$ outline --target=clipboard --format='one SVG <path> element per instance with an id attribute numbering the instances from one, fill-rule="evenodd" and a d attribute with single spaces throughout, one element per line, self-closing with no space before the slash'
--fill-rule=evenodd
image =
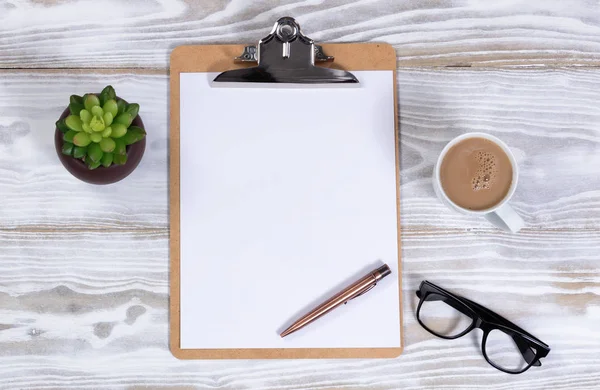
<path id="1" fill-rule="evenodd" d="M 399 177 L 399 159 L 396 74 L 396 54 L 391 45 L 375 43 L 337 44 L 325 44 L 318 46 L 300 33 L 299 26 L 292 18 L 282 18 L 276 23 L 270 36 L 277 32 L 278 26 L 289 25 L 297 29 L 294 38 L 299 37 L 296 41 L 306 40 L 311 47 L 307 64 L 318 68 L 335 70 L 336 74 L 341 75 L 341 83 L 351 83 L 345 73 L 353 71 L 369 71 L 384 70 L 393 72 L 394 123 L 396 195 L 397 257 L 399 317 L 398 330 L 400 334 L 399 347 L 308 348 L 212 348 L 190 349 L 181 347 L 181 292 L 180 283 L 182 275 L 180 266 L 181 256 L 180 183 L 181 164 L 180 160 L 181 152 L 180 144 L 181 74 L 197 72 L 225 72 L 233 70 L 235 76 L 240 76 L 243 80 L 248 69 L 254 69 L 260 57 L 261 42 L 258 47 L 241 45 L 212 45 L 180 46 L 173 50 L 170 61 L 170 96 L 171 100 L 170 123 L 170 319 L 170 349 L 174 356 L 180 359 L 270 359 L 293 358 L 390 358 L 399 356 L 403 349 L 400 226 Z M 265 80 L 252 80 L 249 82 L 260 82 L 273 83 L 294 81 L 284 76 L 280 81 L 268 76 Z M 293 46 L 291 50 L 287 49 L 290 57 L 298 52 Z M 284 46 L 283 54 L 285 58 L 286 50 Z"/>

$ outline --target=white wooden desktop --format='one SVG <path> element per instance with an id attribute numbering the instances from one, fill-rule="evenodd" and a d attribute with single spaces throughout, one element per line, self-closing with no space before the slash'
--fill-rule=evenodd
<path id="1" fill-rule="evenodd" d="M 393 388 L 579 389 L 596 387 L 600 381 L 600 21 L 600 5 L 587 1 L 434 2 L 382 1 L 185 1 L 171 0 L 126 2 L 0 0 L 0 389 L 131 388 L 169 386 L 173 388 L 264 388 L 268 389 Z M 383 41 L 397 48 L 400 126 L 402 235 L 405 352 L 400 358 L 388 360 L 227 361 L 177 361 L 168 351 L 168 54 L 178 44 L 257 42 L 280 15 L 296 16 L 307 35 L 321 42 Z M 137 171 L 117 185 L 97 187 L 78 182 L 60 165 L 53 146 L 54 124 L 72 93 L 95 91 L 110 83 L 130 101 L 139 102 L 148 133 L 147 151 Z M 486 131 L 503 139 L 513 150 L 521 167 L 521 180 L 512 204 L 528 224 L 519 234 L 506 234 L 479 220 L 451 213 L 435 198 L 430 178 L 436 156 L 448 140 L 466 131 Z M 454 342 L 435 338 L 415 323 L 415 290 L 423 278 L 467 296 L 509 318 L 553 347 L 543 364 L 521 375 L 503 374 L 488 365 L 480 354 L 478 331 Z M 425 60 L 427 67 L 414 67 Z"/>

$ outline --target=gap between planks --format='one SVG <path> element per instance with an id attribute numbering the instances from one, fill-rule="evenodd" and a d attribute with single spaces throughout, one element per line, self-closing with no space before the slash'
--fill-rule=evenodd
<path id="1" fill-rule="evenodd" d="M 170 227 L 159 227 L 155 228 L 128 226 L 120 227 L 102 227 L 86 225 L 72 225 L 68 227 L 60 226 L 50 226 L 26 225 L 28 226 L 4 227 L 0 227 L 0 234 L 7 233 L 38 234 L 67 233 L 116 233 L 145 234 L 160 235 L 164 234 L 169 235 L 170 231 Z M 454 235 L 463 233 L 478 234 L 501 234 L 512 235 L 493 227 L 485 228 L 474 228 L 466 227 L 462 228 L 440 227 L 424 226 L 411 226 L 401 227 L 401 233 L 412 236 L 425 235 L 430 236 L 434 235 L 441 236 L 450 234 Z M 531 228 L 525 227 L 517 234 L 556 233 L 589 233 L 600 232 L 600 227 L 556 228 Z"/>
<path id="2" fill-rule="evenodd" d="M 517 63 L 513 64 L 499 65 L 490 65 L 478 63 L 437 64 L 399 63 L 397 67 L 398 70 L 409 69 L 439 70 L 462 70 L 467 69 L 480 71 L 521 70 L 529 70 L 534 71 L 560 69 L 569 69 L 573 70 L 582 69 L 600 69 L 600 62 L 596 63 L 588 64 L 557 63 L 526 65 Z M 164 75 L 168 76 L 171 71 L 167 68 L 151 67 L 123 68 L 113 67 L 109 68 L 81 67 L 55 67 L 51 68 L 41 67 L 0 67 L 0 74 L 5 73 L 40 73 L 59 74 L 67 72 L 78 74 L 84 74 L 88 73 L 99 74 L 128 74 L 151 75 Z"/>
<path id="3" fill-rule="evenodd" d="M 31 225 L 29 226 L 5 227 L 0 227 L 0 234 L 7 233 L 38 234 L 67 233 L 121 233 L 119 234 L 127 233 L 160 235 L 164 234 L 168 235 L 170 230 L 169 227 L 156 228 L 136 227 L 102 227 L 82 225 L 72 225 L 68 227 L 60 226 L 43 226 Z"/>
<path id="4" fill-rule="evenodd" d="M 63 68 L 18 68 L 20 67 L 12 68 L 0 67 L 0 74 L 5 73 L 40 73 L 59 74 L 67 72 L 71 74 L 86 74 L 90 73 L 97 74 L 129 74 L 152 75 L 156 75 L 169 76 L 169 69 L 159 68 L 83 68 L 79 67 L 71 68 L 67 67 Z"/>

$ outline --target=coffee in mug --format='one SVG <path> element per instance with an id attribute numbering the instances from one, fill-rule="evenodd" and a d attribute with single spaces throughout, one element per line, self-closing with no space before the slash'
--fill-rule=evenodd
<path id="1" fill-rule="evenodd" d="M 434 170 L 433 183 L 435 192 L 441 201 L 450 208 L 464 214 L 475 216 L 482 216 L 497 227 L 507 231 L 516 232 L 522 228 L 524 224 L 523 220 L 508 203 L 516 190 L 519 174 L 516 159 L 506 144 L 494 136 L 483 133 L 468 133 L 459 136 L 449 142 L 442 151 L 438 159 Z"/>
<path id="2" fill-rule="evenodd" d="M 443 158 L 440 169 L 440 177 L 442 188 L 451 201 L 463 208 L 477 211 L 491 208 L 500 203 L 507 195 L 511 187 L 513 174 L 512 165 L 506 153 L 494 142 L 485 138 L 474 137 L 465 139 L 451 147 Z"/>

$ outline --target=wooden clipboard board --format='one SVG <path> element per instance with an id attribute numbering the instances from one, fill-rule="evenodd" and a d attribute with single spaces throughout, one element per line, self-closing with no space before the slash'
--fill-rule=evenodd
<path id="1" fill-rule="evenodd" d="M 395 348 L 309 348 L 201 349 L 180 349 L 180 342 L 180 72 L 221 72 L 232 69 L 239 69 L 251 66 L 247 64 L 234 64 L 233 59 L 244 51 L 245 45 L 214 45 L 180 46 L 173 50 L 170 60 L 170 97 L 171 101 L 170 118 L 170 196 L 170 349 L 174 356 L 180 359 L 275 359 L 298 358 L 395 358 L 402 353 L 404 342 L 402 333 L 400 347 Z M 335 57 L 335 61 L 323 64 L 323 66 L 353 71 L 391 70 L 396 81 L 396 53 L 391 45 L 378 43 L 353 43 L 351 44 L 322 44 L 323 51 Z M 401 257 L 399 147 L 397 88 L 394 88 L 395 142 L 396 166 L 398 255 L 400 318 L 399 331 L 402 327 L 402 276 Z"/>

